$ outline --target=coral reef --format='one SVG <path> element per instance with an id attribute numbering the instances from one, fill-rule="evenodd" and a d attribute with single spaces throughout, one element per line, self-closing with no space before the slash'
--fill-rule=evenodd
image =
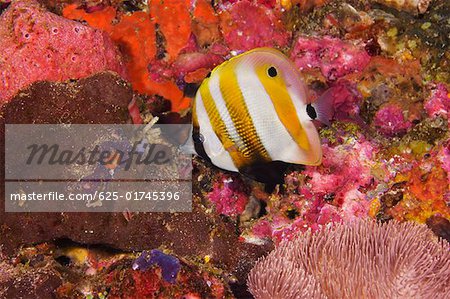
<path id="1" fill-rule="evenodd" d="M 249 197 L 248 192 L 246 192 L 244 183 L 240 179 L 236 177 L 228 176 L 224 176 L 214 183 L 212 193 L 211 191 L 208 195 L 209 200 L 214 204 L 217 213 L 229 216 L 235 216 L 239 215 L 243 213 L 247 204 Z"/>
<path id="2" fill-rule="evenodd" d="M 84 214 L 46 213 L 23 214 L 5 213 L 4 209 L 0 210 L 0 239 L 1 249 L 11 255 L 20 244 L 31 244 L 60 239 L 69 238 L 73 241 L 83 244 L 101 244 L 125 251 L 140 250 L 151 248 L 164 248 L 172 250 L 175 254 L 185 257 L 207 257 L 211 265 L 220 265 L 221 269 L 227 269 L 229 279 L 243 281 L 253 262 L 271 247 L 261 247 L 250 244 L 243 243 L 235 232 L 235 227 L 222 219 L 217 215 L 209 213 L 198 200 L 194 200 L 193 212 L 177 214 L 163 213 L 141 213 L 130 217 L 121 213 L 88 213 Z M 110 73 L 101 73 L 88 78 L 69 83 L 61 83 L 39 82 L 32 85 L 2 107 L 1 127 L 3 132 L 5 123 L 17 123 L 21 124 L 34 123 L 42 124 L 51 123 L 128 123 L 127 105 L 134 97 L 131 87 L 117 75 Z M 163 109 L 154 102 L 154 110 Z M 2 146 L 5 138 L 0 138 Z M 4 196 L 0 200 L 4 204 Z M 194 189 L 200 188 L 197 184 Z"/>
<path id="3" fill-rule="evenodd" d="M 118 254 L 105 252 L 101 247 L 86 248 L 70 244 L 63 244 L 53 245 L 46 243 L 33 247 L 25 247 L 14 256 L 8 259 L 3 259 L 0 263 L 0 297 L 5 298 L 48 298 L 52 297 L 63 298 L 182 298 L 227 298 L 231 297 L 231 291 L 220 279 L 217 274 L 212 274 L 194 265 L 183 262 L 177 262 L 179 272 L 174 283 L 167 282 L 164 277 L 165 265 L 149 267 L 144 270 L 134 270 L 130 267 L 136 254 Z M 178 261 L 175 257 L 160 253 L 159 256 L 166 256 Z M 95 275 L 96 280 L 90 279 Z"/>
<path id="4" fill-rule="evenodd" d="M 163 82 L 152 79 L 148 70 L 148 66 L 157 56 L 162 55 L 169 63 L 173 62 L 189 40 L 191 33 L 190 26 L 191 22 L 188 8 L 184 2 L 177 3 L 173 1 L 162 3 L 151 1 L 150 14 L 142 11 L 136 11 L 129 15 L 118 16 L 118 12 L 112 6 L 90 13 L 75 5 L 66 6 L 63 11 L 63 15 L 70 19 L 87 21 L 93 27 L 106 31 L 121 50 L 126 62 L 133 88 L 141 93 L 152 95 L 157 94 L 171 100 L 173 110 L 177 111 L 186 108 L 191 101 L 185 98 L 182 91 L 177 87 L 176 80 L 167 80 Z M 169 11 L 177 16 L 178 24 L 173 23 L 173 16 L 165 13 Z"/>
<path id="5" fill-rule="evenodd" d="M 364 48 L 355 46 L 347 42 L 326 36 L 321 38 L 313 37 L 299 37 L 295 42 L 292 48 L 291 54 L 291 58 L 299 70 L 315 68 L 319 68 L 323 76 L 330 81 L 334 81 L 350 73 L 363 70 L 369 62 L 370 58 Z"/>
<path id="6" fill-rule="evenodd" d="M 219 13 L 221 25 L 220 27 L 226 43 L 230 49 L 238 51 L 243 51 L 252 49 L 258 47 L 268 46 L 282 48 L 288 45 L 291 34 L 285 27 L 279 17 L 279 11 L 270 9 L 265 5 L 246 0 L 231 2 L 220 7 L 220 13 Z"/>
<path id="7" fill-rule="evenodd" d="M 387 104 L 382 106 L 376 113 L 374 119 L 374 125 L 378 128 L 380 132 L 388 136 L 398 135 L 407 131 L 412 125 L 409 121 L 405 121 L 403 113 L 403 109 L 396 105 L 391 104 Z"/>
<path id="8" fill-rule="evenodd" d="M 367 15 L 358 10 L 359 3 L 350 9 L 348 4 L 341 5 L 330 3 L 312 14 L 304 22 L 295 24 L 301 33 L 308 30 L 324 37 L 298 37 L 303 48 L 298 52 L 290 51 L 294 60 L 301 54 L 297 64 L 309 84 L 312 97 L 330 97 L 334 105 L 335 119 L 330 128 L 321 128 L 324 157 L 322 166 L 308 167 L 304 171 L 292 169 L 285 178 L 285 187 L 265 199 L 267 214 L 245 227 L 243 237 L 249 242 L 279 241 L 289 239 L 298 231 L 315 230 L 330 222 L 347 222 L 355 218 L 372 217 L 382 221 L 393 219 L 424 222 L 430 217 L 450 218 L 448 199 L 449 189 L 447 163 L 448 134 L 447 115 L 448 90 L 442 73 L 437 76 L 441 82 L 423 80 L 422 76 L 427 77 L 428 64 L 431 59 L 419 60 L 421 53 L 419 47 L 431 57 L 439 52 L 433 46 L 425 47 L 423 43 L 426 35 L 416 34 L 412 39 L 408 29 L 404 29 L 395 15 L 377 17 L 377 23 L 373 22 L 375 11 Z M 323 59 L 322 49 L 335 53 L 337 77 L 330 77 L 330 64 L 320 64 L 330 61 Z M 397 48 L 390 48 L 384 35 L 400 44 Z M 345 69 L 343 58 L 352 56 Z M 392 30 L 393 24 L 402 30 Z M 337 37 L 331 38 L 326 35 L 331 33 Z M 437 4 L 435 11 L 443 8 Z M 296 13 L 294 8 L 288 13 Z M 436 17 L 437 23 L 442 19 Z M 374 33 L 377 38 L 374 43 Z"/>
<path id="9" fill-rule="evenodd" d="M 126 79 L 126 71 L 119 54 L 112 42 L 105 33 L 58 16 L 47 11 L 34 1 L 14 1 L 0 17 L 0 102 L 8 101 L 16 92 L 34 82 L 43 80 L 56 81 L 64 81 L 70 79 L 82 78 L 101 71 L 108 70 L 115 71 Z"/>
<path id="10" fill-rule="evenodd" d="M 450 117 L 447 116 L 450 110 L 450 93 L 446 85 L 442 83 L 438 83 L 436 84 L 430 84 L 431 94 L 429 98 L 424 102 L 424 107 L 429 117 L 434 118 L 437 116 L 442 116 L 446 117 L 449 122 L 449 129 L 450 127 Z"/>
<path id="11" fill-rule="evenodd" d="M 248 285 L 255 298 L 361 298 L 365 297 L 380 298 L 415 297 L 420 298 L 447 298 L 450 294 L 449 280 L 450 258 L 449 244 L 445 241 L 437 242 L 434 236 L 425 226 L 409 223 L 392 222 L 380 225 L 372 221 L 357 221 L 346 225 L 337 225 L 325 228 L 315 234 L 310 231 L 299 235 L 292 241 L 283 243 L 265 258 L 259 261 L 249 274 Z"/>
<path id="12" fill-rule="evenodd" d="M 305 231 L 309 228 L 317 231 L 322 226 L 332 222 L 350 221 L 356 218 L 367 218 L 369 213 L 371 193 L 377 191 L 380 187 L 381 182 L 374 176 L 372 169 L 380 165 L 375 162 L 380 146 L 367 140 L 364 136 L 356 132 L 357 126 L 339 125 L 335 123 L 331 129 L 321 131 L 324 136 L 323 154 L 324 159 L 322 165 L 315 167 L 309 166 L 302 171 L 292 171 L 285 179 L 286 185 L 285 190 L 271 196 L 267 201 L 267 215 L 259 219 L 251 230 L 247 230 L 244 234 L 246 238 L 253 238 L 272 239 L 278 242 L 289 239 L 299 231 Z M 266 228 L 261 232 L 261 225 Z"/>

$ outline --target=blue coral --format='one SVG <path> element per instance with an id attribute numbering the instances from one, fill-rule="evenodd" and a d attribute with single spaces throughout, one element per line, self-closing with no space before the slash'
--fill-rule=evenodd
<path id="1" fill-rule="evenodd" d="M 169 255 L 165 254 L 158 250 L 155 249 L 150 251 L 143 251 L 139 257 L 135 260 L 132 267 L 135 270 L 145 271 L 154 265 L 161 267 L 162 275 L 164 280 L 170 283 L 175 283 L 177 275 L 181 268 L 180 261 L 176 257 Z"/>

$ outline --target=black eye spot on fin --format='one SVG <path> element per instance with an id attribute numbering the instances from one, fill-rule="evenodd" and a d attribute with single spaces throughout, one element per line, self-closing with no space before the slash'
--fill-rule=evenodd
<path id="1" fill-rule="evenodd" d="M 199 129 L 199 128 L 194 126 L 193 129 L 192 135 L 194 143 L 195 152 L 202 158 L 208 162 L 211 163 L 211 160 L 206 153 L 206 152 L 203 145 L 204 138 L 202 134 L 200 134 Z"/>
<path id="2" fill-rule="evenodd" d="M 307 113 L 309 117 L 313 120 L 317 118 L 317 113 L 314 107 L 310 104 L 308 104 L 306 108 Z"/>
<path id="3" fill-rule="evenodd" d="M 204 138 L 203 135 L 198 132 L 193 132 L 193 135 L 192 135 L 194 143 L 197 144 L 202 144 L 204 142 Z"/>
<path id="4" fill-rule="evenodd" d="M 272 68 L 271 66 L 268 70 L 268 75 L 271 77 L 276 77 L 278 73 L 276 68 L 272 66 Z"/>

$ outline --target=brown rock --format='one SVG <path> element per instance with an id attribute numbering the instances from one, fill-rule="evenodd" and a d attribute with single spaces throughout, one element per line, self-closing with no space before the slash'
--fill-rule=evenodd
<path id="1" fill-rule="evenodd" d="M 430 217 L 429 217 L 426 221 L 427 226 L 432 230 L 435 235 L 449 242 L 450 244 L 450 221 L 442 216 L 435 215 Z"/>
<path id="2" fill-rule="evenodd" d="M 0 267 L 5 275 L 1 277 L 0 282 L 0 298 L 11 298 L 34 299 L 40 299 L 53 298 L 55 290 L 60 286 L 62 281 L 58 273 L 53 269 L 49 267 L 36 268 L 28 267 L 13 267 L 6 263 L 0 263 Z"/>
<path id="3" fill-rule="evenodd" d="M 50 124 L 67 123 L 80 124 L 89 123 L 93 124 L 124 123 L 128 122 L 128 113 L 127 106 L 133 96 L 133 92 L 129 84 L 114 73 L 110 72 L 104 72 L 81 80 L 65 83 L 56 83 L 44 81 L 34 83 L 28 88 L 19 92 L 9 103 L 3 106 L 1 110 L 2 122 L 10 124 Z"/>

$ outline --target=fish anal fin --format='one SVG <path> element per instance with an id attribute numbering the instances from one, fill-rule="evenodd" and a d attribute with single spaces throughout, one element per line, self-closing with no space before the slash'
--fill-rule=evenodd
<path id="1" fill-rule="evenodd" d="M 248 177 L 257 181 L 267 184 L 275 185 L 284 183 L 285 173 L 287 169 L 291 164 L 281 161 L 272 161 L 270 162 L 266 162 L 254 163 L 250 165 L 242 167 L 239 172 Z"/>

